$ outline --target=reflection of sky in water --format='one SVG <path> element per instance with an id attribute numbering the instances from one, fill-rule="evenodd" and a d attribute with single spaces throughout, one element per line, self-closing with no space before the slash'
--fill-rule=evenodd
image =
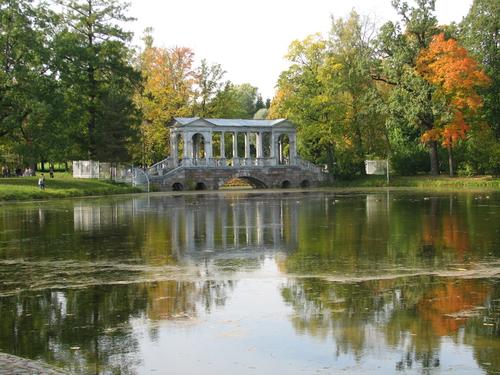
<path id="1" fill-rule="evenodd" d="M 427 195 L 403 192 L 387 194 L 220 194 L 79 200 L 32 205 L 5 206 L 0 215 L 0 350 L 26 357 L 42 359 L 79 373 L 120 371 L 126 373 L 227 374 L 260 374 L 330 373 L 337 370 L 386 374 L 396 371 L 466 373 L 499 370 L 500 328 L 500 289 L 498 283 L 500 250 L 499 195 L 459 194 Z"/>

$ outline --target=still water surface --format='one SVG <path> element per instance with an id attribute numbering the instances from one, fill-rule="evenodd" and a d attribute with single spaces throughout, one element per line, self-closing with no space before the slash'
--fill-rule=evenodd
<path id="1" fill-rule="evenodd" d="M 42 360 L 79 374 L 293 374 L 371 373 L 490 374 L 500 373 L 500 193 L 425 193 L 402 191 L 394 192 L 344 194 L 319 192 L 206 194 L 202 195 L 159 195 L 5 205 L 0 208 L 0 352 Z"/>

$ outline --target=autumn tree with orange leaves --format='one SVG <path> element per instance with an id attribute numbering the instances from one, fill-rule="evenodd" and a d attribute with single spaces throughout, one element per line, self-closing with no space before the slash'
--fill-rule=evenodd
<path id="1" fill-rule="evenodd" d="M 476 112 L 482 106 L 482 99 L 476 90 L 479 87 L 489 85 L 490 79 L 474 59 L 470 57 L 466 49 L 460 46 L 456 40 L 452 39 L 446 40 L 444 33 L 434 36 L 428 47 L 421 51 L 417 59 L 416 70 L 422 77 L 436 88 L 433 93 L 433 100 L 443 104 L 443 110 L 436 118 L 434 128 L 425 131 L 421 138 L 424 143 L 431 141 L 439 141 L 448 151 L 450 177 L 454 176 L 452 147 L 460 141 L 466 139 L 466 135 L 471 127 L 470 116 Z"/>

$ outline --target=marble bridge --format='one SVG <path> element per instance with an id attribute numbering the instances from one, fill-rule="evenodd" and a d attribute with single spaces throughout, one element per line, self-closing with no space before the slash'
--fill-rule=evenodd
<path id="1" fill-rule="evenodd" d="M 292 188 L 316 186 L 327 178 L 327 174 L 319 167 L 297 156 L 295 127 L 286 119 L 268 120 L 203 119 L 205 118 L 175 118 L 170 124 L 170 144 L 171 156 L 151 166 L 147 172 L 149 182 L 160 190 L 216 190 L 234 178 L 243 179 L 252 186 L 258 188 Z"/>

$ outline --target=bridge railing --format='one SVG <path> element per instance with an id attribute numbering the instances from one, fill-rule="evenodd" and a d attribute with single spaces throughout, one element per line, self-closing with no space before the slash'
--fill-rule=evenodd
<path id="1" fill-rule="evenodd" d="M 175 164 L 173 159 L 170 156 L 152 165 L 148 168 L 148 173 L 151 175 L 161 175 L 165 174 L 168 170 L 175 168 Z"/>
<path id="2" fill-rule="evenodd" d="M 268 157 L 264 158 L 208 158 L 195 159 L 189 158 L 181 159 L 178 163 L 174 163 L 174 160 L 169 157 L 155 164 L 148 168 L 148 173 L 151 175 L 156 175 L 161 176 L 180 166 L 185 167 L 218 168 L 262 167 L 279 166 L 287 166 L 292 165 L 287 162 L 283 164 L 279 163 L 276 158 L 272 158 Z M 306 160 L 296 157 L 293 164 L 299 166 L 304 169 L 317 173 L 321 173 L 323 172 L 322 168 Z"/>
<path id="3" fill-rule="evenodd" d="M 306 169 L 319 174 L 323 173 L 323 169 L 320 167 L 306 160 L 299 158 L 301 157 L 296 157 L 296 164 L 300 166 L 301 168 Z"/>

